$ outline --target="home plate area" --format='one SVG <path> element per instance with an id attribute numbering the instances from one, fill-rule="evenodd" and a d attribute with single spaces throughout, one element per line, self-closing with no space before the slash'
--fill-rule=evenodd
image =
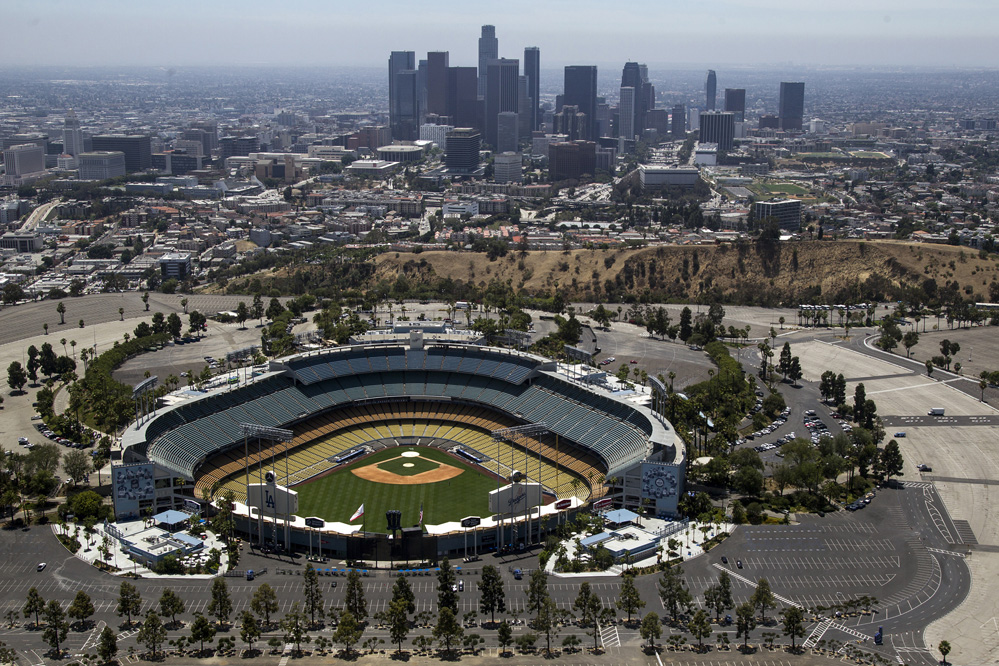
<path id="1" fill-rule="evenodd" d="M 419 451 L 403 451 L 399 456 L 373 464 L 359 467 L 350 472 L 360 478 L 372 482 L 397 485 L 416 485 L 440 482 L 453 478 L 463 473 L 462 469 L 420 456 Z"/>

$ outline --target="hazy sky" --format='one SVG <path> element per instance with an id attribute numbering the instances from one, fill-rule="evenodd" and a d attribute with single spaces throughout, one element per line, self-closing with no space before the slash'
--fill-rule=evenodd
<path id="1" fill-rule="evenodd" d="M 322 65 L 383 65 L 390 50 L 448 50 L 452 64 L 475 65 L 480 24 L 495 24 L 502 57 L 520 58 L 525 45 L 540 46 L 544 69 L 572 63 L 599 64 L 638 60 L 654 67 L 790 63 L 798 65 L 929 66 L 994 67 L 999 61 L 999 41 L 992 35 L 999 24 L 999 3 L 995 0 L 739 0 L 506 0 L 480 1 L 345 0 L 169 0 L 0 0 L 4 29 L 0 47 L 0 64 L 20 65 Z"/>

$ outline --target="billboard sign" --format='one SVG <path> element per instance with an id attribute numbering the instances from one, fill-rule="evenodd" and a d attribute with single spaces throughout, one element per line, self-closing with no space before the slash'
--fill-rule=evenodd
<path id="1" fill-rule="evenodd" d="M 658 513 L 674 514 L 677 512 L 679 499 L 683 492 L 684 478 L 684 472 L 681 466 L 669 464 L 642 463 L 641 495 L 644 500 L 652 500 L 655 504 Z"/>
<path id="2" fill-rule="evenodd" d="M 535 507 L 543 504 L 542 485 L 535 483 L 514 483 L 500 488 L 489 493 L 489 510 L 494 513 L 503 514 L 512 514 L 523 513 L 530 507 Z"/>
<path id="3" fill-rule="evenodd" d="M 555 509 L 560 511 L 565 510 L 570 508 L 572 503 L 570 499 L 563 499 L 555 503 Z"/>
<path id="4" fill-rule="evenodd" d="M 481 522 L 481 518 L 476 516 L 471 516 L 473 517 L 468 517 L 461 520 L 461 526 L 464 528 L 469 528 L 478 526 Z"/>
<path id="5" fill-rule="evenodd" d="M 117 465 L 112 468 L 112 495 L 117 519 L 137 519 L 140 515 L 140 502 L 155 502 L 155 488 L 154 467 L 153 463 L 139 463 L 140 464 Z"/>
<path id="6" fill-rule="evenodd" d="M 612 507 L 612 498 L 603 498 L 593 502 L 592 506 L 594 510 L 600 510 Z"/>
<path id="7" fill-rule="evenodd" d="M 305 520 L 305 526 L 312 528 L 322 528 L 325 526 L 325 522 L 323 519 L 316 517 L 306 517 Z"/>
<path id="8" fill-rule="evenodd" d="M 294 514 L 298 512 L 298 493 L 278 484 L 257 484 L 249 484 L 247 505 L 259 509 L 262 514 L 276 514 L 283 515 Z"/>

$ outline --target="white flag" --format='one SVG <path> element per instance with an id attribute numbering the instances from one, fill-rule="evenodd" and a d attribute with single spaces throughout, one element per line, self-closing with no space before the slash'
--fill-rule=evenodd
<path id="1" fill-rule="evenodd" d="M 349 520 L 349 522 L 352 522 L 363 516 L 364 512 L 364 504 L 362 503 Z"/>

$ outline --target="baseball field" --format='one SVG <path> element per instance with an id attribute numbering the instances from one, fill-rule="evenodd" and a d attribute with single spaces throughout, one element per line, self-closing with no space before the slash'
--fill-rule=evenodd
<path id="1" fill-rule="evenodd" d="M 386 532 L 385 512 L 394 509 L 402 510 L 402 527 L 409 527 L 418 524 L 421 502 L 424 509 L 424 524 L 436 524 L 459 520 L 466 516 L 488 516 L 488 492 L 497 488 L 496 479 L 438 449 L 412 446 L 387 448 L 325 476 L 294 487 L 299 496 L 299 516 L 318 516 L 326 520 L 347 522 L 363 502 L 365 509 L 365 519 L 360 518 L 350 523 L 371 532 Z"/>

